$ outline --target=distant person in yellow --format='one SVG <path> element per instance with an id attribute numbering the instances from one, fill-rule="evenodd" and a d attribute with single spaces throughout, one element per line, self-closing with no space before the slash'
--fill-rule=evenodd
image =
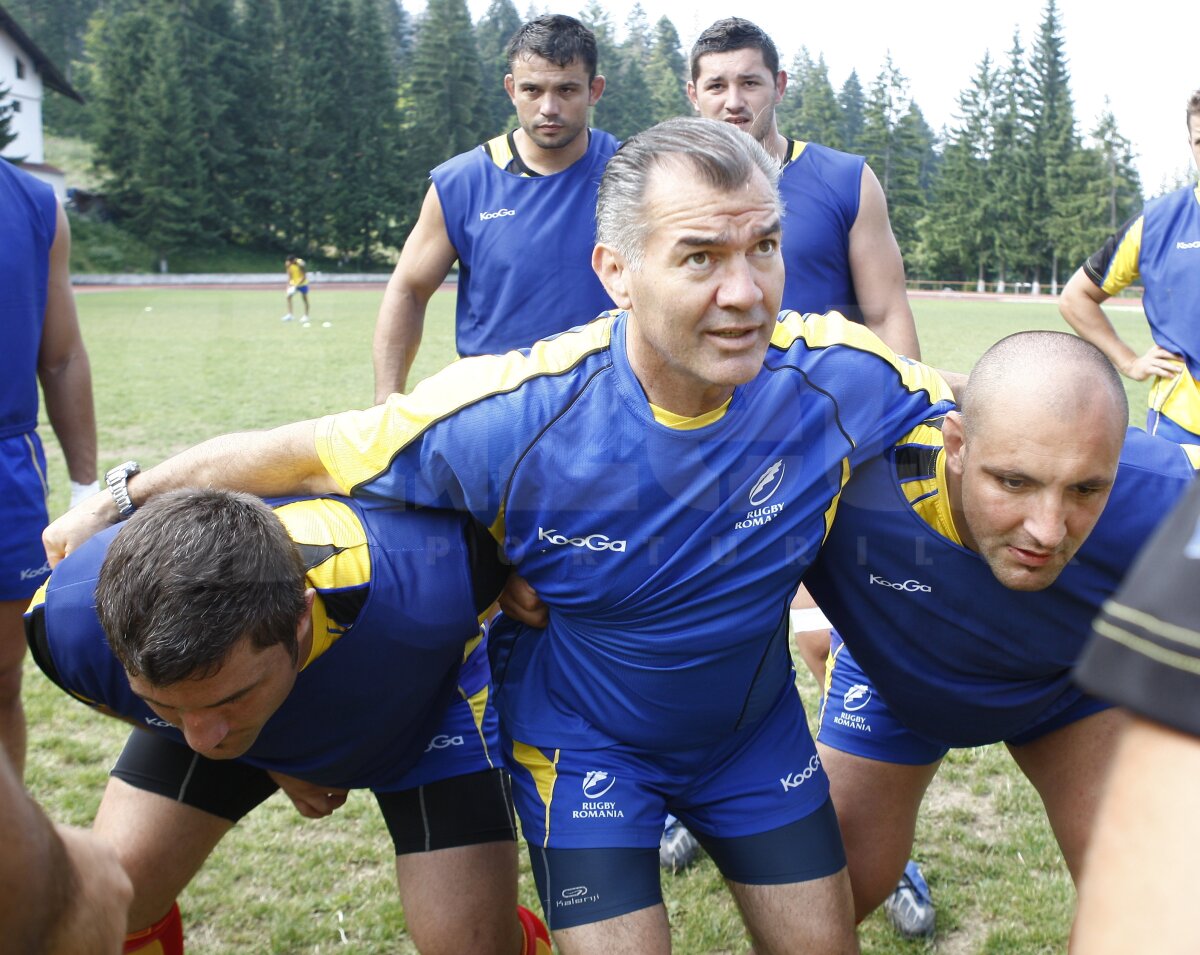
<path id="1" fill-rule="evenodd" d="M 301 322 L 306 325 L 309 321 L 308 281 L 305 261 L 297 256 L 289 255 L 284 262 L 287 274 L 287 287 L 286 294 L 288 310 L 281 320 L 285 322 L 292 321 L 294 317 L 292 313 L 292 298 L 297 292 L 301 295 L 305 312 L 301 317 Z"/>

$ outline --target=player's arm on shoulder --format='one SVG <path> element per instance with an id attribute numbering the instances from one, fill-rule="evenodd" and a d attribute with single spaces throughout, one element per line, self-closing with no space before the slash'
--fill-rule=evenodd
<path id="1" fill-rule="evenodd" d="M 317 419 L 285 425 L 268 431 L 229 434 L 205 441 L 129 479 L 128 490 L 132 503 L 138 507 L 157 494 L 185 487 L 209 487 L 244 491 L 261 496 L 314 495 L 345 493 L 326 469 L 316 447 Z M 49 525 L 43 533 L 43 542 L 52 566 L 96 533 L 120 520 L 113 497 L 105 488 Z"/>
<path id="2" fill-rule="evenodd" d="M 373 346 L 376 404 L 386 400 L 387 395 L 405 390 L 408 375 L 420 344 L 428 301 L 444 280 L 457 257 L 457 252 L 450 240 L 436 186 L 430 183 L 417 221 L 407 239 L 386 289 L 377 318 Z"/>
<path id="3" fill-rule="evenodd" d="M 97 477 L 97 439 L 90 364 L 81 333 L 70 279 L 69 262 L 71 244 L 69 224 L 63 207 L 58 203 L 55 238 L 51 247 L 47 301 L 37 369 L 45 398 L 47 415 L 64 452 L 71 480 L 78 484 L 91 484 Z"/>
<path id="4" fill-rule="evenodd" d="M 869 166 L 864 164 L 861 181 L 859 211 L 849 235 L 849 258 L 855 293 L 866 324 L 896 353 L 920 360 L 920 351 L 913 315 L 907 299 L 902 256 L 890 224 L 884 192 L 876 176 Z"/>
<path id="5" fill-rule="evenodd" d="M 1121 338 L 1101 306 L 1111 296 L 1093 281 L 1084 267 L 1080 267 L 1072 276 L 1060 295 L 1059 310 L 1064 319 L 1079 336 L 1095 345 L 1105 354 L 1121 374 L 1139 382 L 1153 376 L 1173 378 L 1182 370 L 1182 358 L 1157 345 L 1153 345 L 1141 356 Z"/>

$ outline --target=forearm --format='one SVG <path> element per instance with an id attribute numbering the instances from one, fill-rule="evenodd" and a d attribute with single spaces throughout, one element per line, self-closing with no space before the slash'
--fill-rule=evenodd
<path id="1" fill-rule="evenodd" d="M 86 351 L 81 348 L 71 353 L 59 366 L 41 369 L 40 376 L 48 418 L 62 448 L 71 480 L 81 484 L 91 483 L 97 476 L 97 437 L 90 364 Z"/>
<path id="2" fill-rule="evenodd" d="M 373 352 L 375 386 L 374 403 L 382 403 L 390 394 L 403 392 L 406 388 L 408 376 L 420 345 L 428 298 L 398 283 L 394 278 L 389 284 L 379 311 L 374 335 Z"/>
<path id="3" fill-rule="evenodd" d="M 912 312 L 905 303 L 904 308 L 894 308 L 875 317 L 866 317 L 866 324 L 876 335 L 896 353 L 915 360 L 920 360 L 921 356 Z M 901 297 L 905 293 L 901 290 Z"/>
<path id="4" fill-rule="evenodd" d="M 215 438 L 193 447 L 130 479 L 127 486 L 133 504 L 138 507 L 154 496 L 177 488 L 208 487 L 239 490 L 262 496 L 340 493 L 340 488 L 325 469 L 316 451 L 316 420 L 308 420 L 267 431 L 233 434 Z M 118 522 L 119 514 L 111 494 L 105 488 L 51 524 L 42 536 L 52 566 L 101 529 Z"/>
<path id="5" fill-rule="evenodd" d="M 1065 293 L 1060 301 L 1060 313 L 1066 322 L 1079 336 L 1097 347 L 1122 374 L 1128 375 L 1130 368 L 1139 356 L 1119 335 L 1099 304 L 1084 295 L 1069 295 Z"/>

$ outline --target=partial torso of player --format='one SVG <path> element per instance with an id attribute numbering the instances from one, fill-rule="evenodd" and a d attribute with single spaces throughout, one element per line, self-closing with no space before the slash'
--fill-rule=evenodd
<path id="1" fill-rule="evenodd" d="M 551 175 L 526 175 L 513 166 L 509 137 L 501 136 L 437 167 L 431 174 L 441 204 L 448 235 L 460 259 L 456 309 L 456 348 L 460 355 L 492 354 L 529 346 L 537 340 L 587 322 L 614 305 L 590 266 L 595 239 L 595 204 L 601 176 L 618 143 L 609 133 L 592 129 L 586 154 L 566 169 Z"/>
<path id="2" fill-rule="evenodd" d="M 1154 528 L 1193 481 L 1195 448 L 1186 448 L 1130 428 L 1109 502 L 1091 536 L 1052 586 L 1039 592 L 1017 592 L 1000 585 L 981 556 L 961 545 L 945 489 L 945 465 L 939 420 L 917 428 L 885 456 L 860 469 L 844 490 L 832 531 L 804 581 L 890 709 L 912 730 L 952 746 L 981 745 L 1016 736 L 1030 724 L 1053 715 L 1053 706 L 1070 682 L 1072 669 L 1103 601 L 1112 594 Z"/>
<path id="3" fill-rule="evenodd" d="M 736 390 L 726 407 L 697 419 L 679 420 L 651 408 L 628 362 L 625 345 L 628 314 L 622 313 L 537 344 L 530 352 L 463 360 L 378 409 L 326 418 L 318 428 L 318 450 L 331 475 L 348 491 L 468 510 L 487 526 L 551 610 L 548 632 L 511 625 L 489 635 L 498 708 L 513 738 L 535 746 L 594 746 L 617 740 L 652 750 L 705 745 L 757 720 L 792 684 L 786 607 L 798 580 L 823 538 L 850 467 L 881 451 L 942 403 L 944 384 L 930 369 L 894 357 L 866 331 L 838 316 L 788 316 L 777 326 L 760 375 Z"/>
<path id="4" fill-rule="evenodd" d="M 855 321 L 863 321 L 855 293 L 849 258 L 849 234 L 858 216 L 864 158 L 834 150 L 819 144 L 788 140 L 788 159 L 780 175 L 779 188 L 784 208 L 782 251 L 786 272 L 782 305 L 802 313 L 838 311 Z"/>
<path id="5" fill-rule="evenodd" d="M 38 388 L 36 372 L 47 300 L 50 249 L 55 237 L 57 208 L 53 188 L 0 159 L 0 327 L 3 345 L 0 349 L 0 439 L 34 431 L 38 416 Z"/>
<path id="6" fill-rule="evenodd" d="M 332 497 L 278 503 L 275 510 L 300 548 L 307 569 L 307 586 L 315 589 L 313 650 L 287 699 L 265 725 L 243 762 L 336 787 L 385 789 L 404 775 L 422 754 L 447 704 L 461 692 L 471 695 L 488 686 L 486 652 L 478 652 L 478 622 L 461 515 L 432 511 L 418 513 Z M 77 697 L 183 742 L 183 734 L 162 720 L 131 692 L 124 669 L 109 650 L 92 598 L 104 554 L 119 525 L 94 538 L 60 564 L 36 596 L 26 619 L 34 658 L 54 681 Z"/>
<path id="7" fill-rule="evenodd" d="M 287 264 L 288 284 L 293 287 L 299 287 L 307 284 L 306 263 L 301 258 L 293 262 Z"/>
<path id="8" fill-rule="evenodd" d="M 1158 379 L 1151 392 L 1150 405 L 1193 434 L 1200 435 L 1200 321 L 1200 197 L 1200 189 L 1189 186 L 1148 202 L 1141 215 L 1129 221 L 1084 263 L 1084 269 L 1095 284 L 1111 296 L 1140 278 L 1144 288 L 1143 304 L 1155 343 L 1185 359 L 1188 374 L 1174 379 Z"/>

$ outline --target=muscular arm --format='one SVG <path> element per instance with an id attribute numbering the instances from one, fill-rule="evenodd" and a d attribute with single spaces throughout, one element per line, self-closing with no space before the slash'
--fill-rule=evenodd
<path id="1" fill-rule="evenodd" d="M 38 376 L 44 393 L 47 415 L 64 452 L 71 480 L 81 484 L 89 484 L 97 479 L 97 441 L 90 366 L 80 331 L 69 275 L 70 236 L 69 225 L 61 204 L 57 211 L 56 236 L 51 248 L 48 294 L 42 338 L 38 359 Z"/>
<path id="2" fill-rule="evenodd" d="M 270 431 L 238 433 L 211 439 L 183 452 L 130 479 L 128 487 L 133 504 L 140 505 L 156 494 L 183 487 L 209 487 L 239 490 L 263 496 L 340 493 L 340 489 L 322 463 L 316 449 L 316 420 L 310 420 L 282 426 Z M 106 488 L 52 523 L 42 536 L 52 566 L 100 530 L 118 521 L 118 513 L 111 495 Z"/>
<path id="3" fill-rule="evenodd" d="M 404 391 L 409 373 L 420 343 L 428 301 L 446 277 L 458 254 L 450 241 L 436 187 L 430 184 L 417 222 L 405 243 L 381 304 L 374 335 L 373 350 L 376 403 L 382 403 L 391 393 Z"/>
<path id="4" fill-rule="evenodd" d="M 1200 952 L 1200 921 L 1195 918 L 1194 882 L 1195 860 L 1200 847 L 1200 791 L 1195 784 L 1200 775 L 1200 739 L 1139 718 L 1123 734 L 1110 772 L 1080 886 L 1079 901 L 1070 949 L 1083 955 L 1113 955 L 1135 951 L 1172 955 Z"/>
<path id="5" fill-rule="evenodd" d="M 91 834 L 52 824 L 24 791 L 0 749 L 0 843 L 5 847 L 0 856 L 0 930 L 6 951 L 68 955 L 116 955 L 122 950 L 132 886 L 113 849 Z"/>
<path id="6" fill-rule="evenodd" d="M 1118 334 L 1101 306 L 1110 296 L 1090 279 L 1082 267 L 1071 277 L 1060 296 L 1059 309 L 1062 316 L 1078 335 L 1098 347 L 1122 374 L 1134 380 L 1140 381 L 1152 376 L 1172 378 L 1181 370 L 1181 359 L 1156 344 L 1140 357 Z"/>
<path id="7" fill-rule="evenodd" d="M 920 360 L 920 351 L 913 315 L 907 299 L 902 256 L 890 225 L 885 197 L 881 185 L 869 166 L 864 165 L 861 182 L 859 211 L 849 235 L 849 258 L 855 293 L 866 324 L 896 353 Z"/>

